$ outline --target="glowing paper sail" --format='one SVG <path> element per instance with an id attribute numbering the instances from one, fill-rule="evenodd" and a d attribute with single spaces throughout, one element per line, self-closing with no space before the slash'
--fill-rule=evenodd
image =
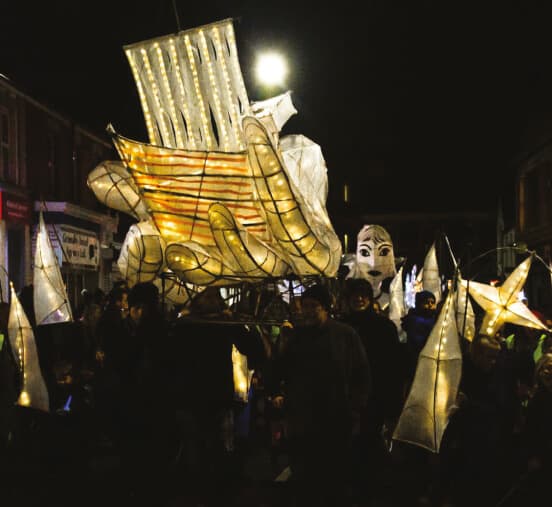
<path id="1" fill-rule="evenodd" d="M 467 296 L 467 291 L 462 279 L 460 277 L 457 285 L 456 296 L 456 316 L 457 326 L 460 336 L 462 336 L 469 341 L 472 341 L 475 335 L 475 316 L 471 302 Z"/>
<path id="2" fill-rule="evenodd" d="M 65 288 L 57 258 L 50 241 L 49 234 L 44 222 L 42 212 L 39 214 L 39 225 L 37 233 L 33 275 L 33 299 L 36 324 L 41 325 L 73 321 L 72 312 Z"/>
<path id="3" fill-rule="evenodd" d="M 448 423 L 450 411 L 455 402 L 461 376 L 462 358 L 456 323 L 454 300 L 455 296 L 451 291 L 445 301 L 436 323 L 419 357 L 415 377 L 407 399 L 393 435 L 393 439 L 411 443 L 429 450 L 438 454 L 440 448 L 442 437 Z"/>
<path id="4" fill-rule="evenodd" d="M 439 272 L 437 260 L 435 243 L 433 243 L 428 252 L 425 258 L 423 267 L 421 271 L 423 289 L 432 292 L 435 296 L 437 304 L 441 298 L 441 282 Z"/>
<path id="5" fill-rule="evenodd" d="M 195 150 L 213 150 L 229 152 L 243 151 L 245 144 L 242 136 L 241 119 L 244 114 L 251 114 L 249 102 L 238 59 L 232 20 L 228 19 L 170 35 L 125 46 L 125 50 L 137 87 L 151 144 L 168 147 Z"/>
<path id="6" fill-rule="evenodd" d="M 403 268 L 402 265 L 390 284 L 390 300 L 388 318 L 394 323 L 397 328 L 400 340 L 405 342 L 406 334 L 401 326 L 401 319 L 406 313 L 404 292 L 402 278 Z"/>
<path id="7" fill-rule="evenodd" d="M 518 294 L 525 283 L 533 257 L 531 254 L 512 272 L 500 287 L 495 287 L 486 284 L 470 281 L 468 289 L 469 293 L 486 312 L 480 329 L 481 333 L 493 337 L 499 329 L 507 322 L 522 326 L 546 330 L 547 328 L 530 310 L 524 303 L 518 300 Z M 466 281 L 462 280 L 462 286 L 467 287 Z"/>
<path id="8" fill-rule="evenodd" d="M 233 381 L 234 379 L 234 394 L 236 399 L 243 402 L 247 402 L 248 400 L 249 391 L 254 370 L 249 370 L 248 367 L 247 357 L 239 352 L 235 345 L 232 345 Z"/>
<path id="9" fill-rule="evenodd" d="M 41 373 L 36 345 L 33 330 L 12 285 L 10 286 L 11 300 L 8 324 L 8 333 L 11 347 L 20 370 L 22 388 L 17 403 L 22 406 L 29 407 L 48 412 L 49 408 L 49 398 L 47 389 Z"/>

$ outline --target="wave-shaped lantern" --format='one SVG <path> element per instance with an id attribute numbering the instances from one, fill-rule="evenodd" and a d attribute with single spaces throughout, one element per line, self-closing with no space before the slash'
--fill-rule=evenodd
<path id="1" fill-rule="evenodd" d="M 288 93 L 260 103 L 249 103 L 237 57 L 232 21 L 224 20 L 187 31 L 127 46 L 125 50 L 137 85 L 151 144 L 136 142 L 110 131 L 122 163 L 105 162 L 91 172 L 87 183 L 102 203 L 154 225 L 161 241 L 147 241 L 132 250 L 124 247 L 121 253 L 125 277 L 156 279 L 164 269 L 170 269 L 182 282 L 199 286 L 222 285 L 295 275 L 300 277 L 312 275 L 336 276 L 341 256 L 341 245 L 333 229 L 325 207 L 327 192 L 327 169 L 319 146 L 304 136 L 278 136 L 279 129 L 295 111 Z M 152 235 L 138 227 L 130 230 L 128 243 L 139 244 L 137 239 L 142 232 L 151 240 Z M 130 262 L 129 252 L 137 254 Z"/>

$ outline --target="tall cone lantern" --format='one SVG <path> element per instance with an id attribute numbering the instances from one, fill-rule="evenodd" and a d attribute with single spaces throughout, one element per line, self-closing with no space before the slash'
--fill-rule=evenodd
<path id="1" fill-rule="evenodd" d="M 62 277 L 57 257 L 51 244 L 48 231 L 45 225 L 42 212 L 39 214 L 39 225 L 37 233 L 33 275 L 33 299 L 36 325 L 40 325 L 67 322 L 72 322 L 73 318 L 71 308 Z"/>
<path id="2" fill-rule="evenodd" d="M 10 284 L 11 299 L 8 326 L 8 332 L 11 348 L 20 371 L 21 379 L 21 391 L 17 401 L 18 405 L 49 412 L 49 398 L 47 389 L 41 372 L 36 344 L 32 328 L 12 285 Z"/>
<path id="3" fill-rule="evenodd" d="M 441 299 L 441 283 L 436 253 L 436 247 L 434 242 L 425 257 L 424 264 L 421 272 L 423 289 L 432 292 L 434 295 L 437 304 Z"/>
<path id="4" fill-rule="evenodd" d="M 456 324 L 455 305 L 455 296 L 451 291 L 444 303 L 436 323 L 429 336 L 425 346 L 420 353 L 413 383 L 393 435 L 393 439 L 410 443 L 438 453 L 440 448 L 442 437 L 448 423 L 450 411 L 456 400 L 461 375 L 462 363 L 462 357 Z"/>

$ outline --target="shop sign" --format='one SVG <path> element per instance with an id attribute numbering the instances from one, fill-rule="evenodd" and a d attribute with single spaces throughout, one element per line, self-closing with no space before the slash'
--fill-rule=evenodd
<path id="1" fill-rule="evenodd" d="M 51 243 L 60 264 L 66 266 L 68 265 L 97 268 L 99 264 L 99 242 L 97 236 L 94 232 L 79 228 L 63 224 L 48 224 L 47 227 Z M 35 227 L 33 238 L 33 259 L 36 246 L 36 233 L 37 227 Z"/>
<path id="2" fill-rule="evenodd" d="M 5 220 L 8 222 L 15 223 L 30 224 L 32 221 L 32 205 L 31 201 L 22 197 L 11 194 L 1 189 L 0 194 L 0 219 Z"/>

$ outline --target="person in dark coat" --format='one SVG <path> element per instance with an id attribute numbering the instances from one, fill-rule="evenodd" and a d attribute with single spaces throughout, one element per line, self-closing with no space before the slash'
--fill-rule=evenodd
<path id="1" fill-rule="evenodd" d="M 463 368 L 458 401 L 458 409 L 452 416 L 444 436 L 441 452 L 448 478 L 452 479 L 451 488 L 452 495 L 462 505 L 466 504 L 481 506 L 496 505 L 507 490 L 513 473 L 514 453 L 514 430 L 518 422 L 520 402 L 518 391 L 517 372 L 509 351 L 504 349 L 496 338 L 478 334 L 470 345 L 468 353 L 463 359 Z"/>
<path id="2" fill-rule="evenodd" d="M 418 357 L 426 342 L 437 318 L 436 299 L 433 293 L 425 290 L 416 293 L 415 300 L 415 304 L 402 319 L 401 324 L 402 329 L 406 332 L 407 338 L 406 345 L 409 376 L 411 380 L 414 378 Z"/>
<path id="3" fill-rule="evenodd" d="M 320 284 L 306 289 L 301 298 L 301 324 L 292 331 L 279 362 L 277 381 L 273 384 L 282 390 L 273 394 L 273 403 L 284 408 L 288 431 L 291 478 L 297 486 L 298 505 L 343 506 L 350 502 L 350 471 L 352 436 L 359 426 L 360 414 L 364 409 L 371 389 L 371 378 L 369 365 L 361 339 L 354 328 L 331 317 L 332 300 L 327 289 Z"/>
<path id="4" fill-rule="evenodd" d="M 172 403 L 176 410 L 179 450 L 176 458 L 180 469 L 188 480 L 187 490 L 202 503 L 228 505 L 236 482 L 240 480 L 239 449 L 235 449 L 234 422 L 235 395 L 232 356 L 233 345 L 247 358 L 249 369 L 258 369 L 265 361 L 265 351 L 262 339 L 255 329 L 231 321 L 232 314 L 223 300 L 217 287 L 207 287 L 192 300 L 189 314 L 176 320 L 170 334 L 170 354 L 173 360 L 171 385 Z"/>
<path id="5" fill-rule="evenodd" d="M 396 326 L 387 318 L 374 310 L 374 302 L 372 286 L 366 279 L 349 279 L 345 281 L 344 296 L 348 312 L 342 317 L 342 321 L 352 326 L 358 333 L 365 349 L 373 384 L 372 394 L 362 415 L 360 436 L 358 435 L 354 446 L 355 454 L 355 471 L 358 475 L 357 486 L 363 490 L 363 495 L 374 495 L 378 486 L 382 485 L 383 474 L 390 463 L 387 443 L 384 438 L 384 433 L 390 438 L 401 411 L 403 403 L 404 365 L 404 353 L 399 340 Z"/>

